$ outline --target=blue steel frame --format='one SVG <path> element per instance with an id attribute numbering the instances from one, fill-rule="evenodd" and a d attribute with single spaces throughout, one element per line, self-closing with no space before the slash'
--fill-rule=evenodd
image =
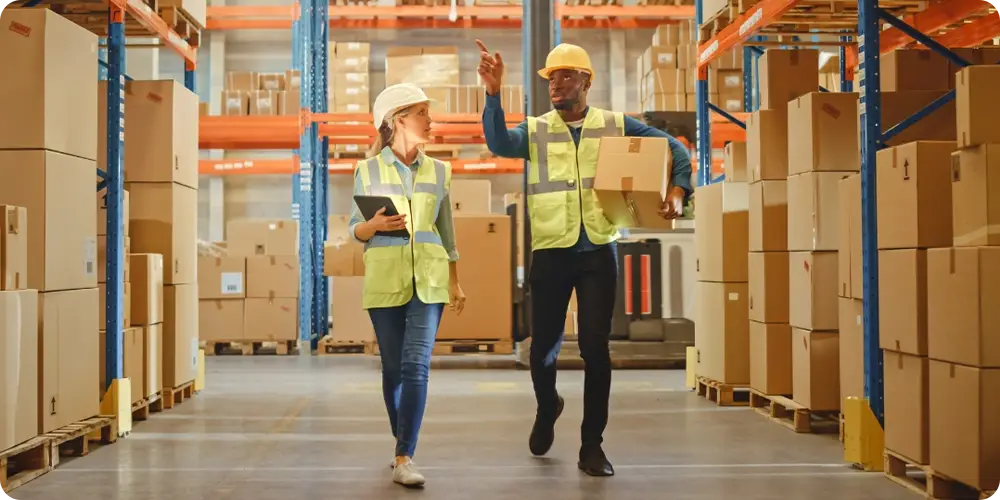
<path id="1" fill-rule="evenodd" d="M 877 0 L 858 0 L 859 79 L 861 155 L 863 278 L 865 395 L 874 414 L 884 426 L 884 375 L 883 356 L 879 346 L 879 303 L 876 180 L 876 154 L 891 139 L 911 125 L 924 118 L 955 98 L 954 90 L 937 99 L 913 115 L 884 132 L 881 120 L 880 69 L 880 35 L 882 23 L 887 23 L 963 68 L 970 63 L 900 19 L 879 8 Z M 711 183 L 711 144 L 709 110 L 718 111 L 707 102 L 707 82 L 701 73 L 697 82 L 699 186 Z M 764 52 L 744 46 L 744 90 L 746 98 L 745 108 L 748 112 L 757 108 L 750 98 L 760 81 L 755 66 L 753 76 L 747 74 L 751 56 Z M 841 92 L 854 91 L 854 82 L 846 65 L 846 49 L 840 48 Z M 696 22 L 702 24 L 702 0 L 696 0 Z M 842 36 L 841 41 L 850 41 L 850 37 Z M 735 123 L 740 123 L 731 117 L 726 117 Z"/>
<path id="2" fill-rule="evenodd" d="M 106 131 L 106 171 L 97 170 L 97 175 L 101 179 L 97 186 L 98 191 L 106 188 L 105 201 L 107 209 L 106 244 L 106 354 L 105 359 L 106 387 L 110 387 L 112 381 L 123 377 L 122 343 L 123 329 L 123 318 L 122 301 L 124 290 L 124 278 L 123 273 L 125 256 L 123 227 L 124 133 L 124 102 L 125 80 L 132 80 L 125 73 L 126 65 L 125 50 L 124 11 L 111 3 L 109 10 L 109 19 L 106 55 L 107 61 L 98 61 L 100 67 L 99 78 L 107 81 Z M 189 90 L 195 92 L 196 70 L 194 65 L 185 62 L 184 85 Z"/>

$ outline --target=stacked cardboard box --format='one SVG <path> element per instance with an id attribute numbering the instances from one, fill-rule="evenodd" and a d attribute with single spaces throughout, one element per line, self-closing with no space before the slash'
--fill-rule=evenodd
<path id="1" fill-rule="evenodd" d="M 0 360 L 0 388 L 8 395 L 0 403 L 0 419 L 6 423 L 0 430 L 0 451 L 31 439 L 39 433 L 38 326 L 38 290 L 26 290 L 28 273 L 28 222 L 26 208 L 0 205 L 0 215 L 5 229 L 0 236 L 0 352 L 11 353 Z"/>
<path id="2" fill-rule="evenodd" d="M 301 76 L 299 71 L 295 70 L 287 70 L 284 75 L 284 88 L 279 91 L 279 114 L 292 116 L 298 115 L 301 108 Z"/>
<path id="3" fill-rule="evenodd" d="M 386 82 L 387 86 L 403 83 L 412 83 L 423 87 L 446 86 L 460 86 L 458 48 L 454 46 L 437 46 L 435 47 L 390 47 L 387 51 L 385 62 Z"/>
<path id="4" fill-rule="evenodd" d="M 333 323 L 330 335 L 336 342 L 356 342 L 361 343 L 374 341 L 374 332 L 369 316 L 362 306 L 363 286 L 365 269 L 363 259 L 364 247 L 349 235 L 349 215 L 331 215 L 328 219 L 328 239 L 324 247 L 324 275 L 331 277 L 330 309 Z"/>
<path id="5" fill-rule="evenodd" d="M 193 381 L 197 372 L 197 230 L 198 144 L 197 139 L 198 97 L 174 80 L 131 81 L 126 90 L 126 122 L 143 126 L 125 127 L 125 175 L 126 187 L 130 194 L 129 207 L 131 251 L 140 254 L 162 254 L 163 282 L 163 306 L 162 329 L 145 328 L 147 347 L 162 342 L 162 388 L 171 389 Z M 129 270 L 135 282 L 132 291 L 134 301 L 139 300 L 136 271 L 134 267 Z M 133 321 L 138 310 L 132 307 Z"/>
<path id="6" fill-rule="evenodd" d="M 492 184 L 490 180 L 484 179 L 456 179 L 451 182 L 449 198 L 453 212 L 457 214 L 490 214 L 492 202 Z"/>
<path id="7" fill-rule="evenodd" d="M 338 42 L 333 49 L 334 56 L 330 62 L 330 112 L 345 113 L 365 113 L 370 111 L 371 102 L 369 65 L 371 48 L 369 43 L 351 42 Z"/>
<path id="8" fill-rule="evenodd" d="M 261 116 L 296 115 L 300 107 L 299 94 L 300 76 L 298 71 L 288 70 L 283 73 L 227 72 L 221 98 L 220 114 L 224 116 L 239 116 L 254 115 Z"/>
<path id="9" fill-rule="evenodd" d="M 160 393 L 162 389 L 176 387 L 164 384 L 164 332 L 165 312 L 164 259 L 162 255 L 149 253 L 130 254 L 130 266 L 133 272 L 134 294 L 131 301 L 131 315 L 134 328 L 127 329 L 124 336 L 125 348 L 123 356 L 127 377 L 132 379 L 132 391 L 133 401 Z"/>
<path id="10" fill-rule="evenodd" d="M 245 304 L 246 292 L 246 258 L 231 256 L 220 257 L 203 255 L 198 257 L 199 303 L 199 337 L 202 341 L 217 342 L 233 342 L 242 341 L 244 337 Z"/>
<path id="11" fill-rule="evenodd" d="M 97 68 L 93 64 L 99 44 L 96 35 L 46 9 L 4 9 L 2 23 L 10 28 L 0 33 L 0 64 L 16 78 L 0 79 L 3 112 L 0 117 L 0 203 L 26 208 L 26 223 L 20 212 L 15 216 L 27 239 L 27 281 L 4 281 L 5 322 L 4 339 L 23 338 L 20 361 L 31 372 L 12 388 L 9 384 L 0 389 L 6 394 L 16 394 L 13 421 L 5 417 L 10 408 L 4 406 L 3 422 L 14 422 L 12 439 L 19 440 L 27 435 L 31 401 L 38 405 L 35 434 L 48 432 L 98 414 L 99 396 L 95 380 L 99 377 L 97 237 L 93 184 L 98 148 Z M 28 345 L 35 333 L 27 324 L 38 326 L 37 358 Z M 14 324 L 17 310 L 24 314 L 20 326 Z M 12 292 L 21 289 L 37 290 L 37 309 L 33 309 L 36 299 L 34 292 Z M 28 393 L 33 383 L 39 384 L 33 399 Z M 0 437 L 12 428 L 5 425 Z"/>
<path id="12" fill-rule="evenodd" d="M 238 220 L 227 223 L 227 246 L 228 256 L 246 259 L 246 284 L 242 340 L 260 342 L 285 342 L 298 340 L 298 308 L 299 286 L 298 226 L 296 221 L 288 220 L 269 221 Z"/>
<path id="13" fill-rule="evenodd" d="M 839 345 L 840 399 L 842 403 L 847 397 L 864 398 L 864 346 L 863 337 L 864 327 L 862 235 L 861 181 L 860 174 L 854 174 L 842 179 L 839 186 L 840 208 L 838 246 Z"/>
<path id="14" fill-rule="evenodd" d="M 957 109 L 958 149 L 951 157 L 952 247 L 927 250 L 927 336 L 929 392 L 929 428 L 930 466 L 936 472 L 983 491 L 993 490 L 1000 481 L 1000 472 L 992 464 L 1000 441 L 989 429 L 995 414 L 991 395 L 1000 390 L 1000 348 L 996 334 L 1000 329 L 997 312 L 1000 307 L 1000 296 L 995 283 L 1000 271 L 1000 218 L 996 209 L 1000 199 L 1000 132 L 994 123 L 1000 108 L 994 92 L 1000 83 L 1000 66 L 972 66 L 958 72 L 956 100 Z M 891 391 L 887 371 L 886 392 Z"/>
<path id="15" fill-rule="evenodd" d="M 749 237 L 749 204 L 747 183 L 717 183 L 697 188 L 695 218 L 696 232 L 699 318 L 696 322 L 695 342 L 698 353 L 697 375 L 722 383 L 744 385 L 750 383 L 750 357 L 748 263 Z"/>
<path id="16" fill-rule="evenodd" d="M 98 260 L 97 267 L 100 299 L 99 306 L 99 326 L 103 335 L 107 321 L 106 314 L 107 250 L 107 208 L 106 204 L 107 190 L 97 193 L 97 234 Z M 122 302 L 118 305 L 123 313 L 122 324 L 123 328 L 130 327 L 131 288 L 129 251 L 131 246 L 129 235 L 129 194 L 125 190 L 123 194 L 122 217 L 122 224 L 119 229 L 123 236 L 124 244 L 124 252 L 122 256 Z"/>

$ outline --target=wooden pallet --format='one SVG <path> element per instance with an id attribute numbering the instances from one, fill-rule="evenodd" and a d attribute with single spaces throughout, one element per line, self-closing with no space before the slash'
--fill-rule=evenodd
<path id="1" fill-rule="evenodd" d="M 9 492 L 33 480 L 51 470 L 49 439 L 44 436 L 38 436 L 16 446 L 0 452 L 0 486 L 5 492 Z"/>
<path id="2" fill-rule="evenodd" d="M 297 341 L 258 341 L 242 340 L 240 341 L 209 341 L 205 342 L 205 348 L 206 356 L 235 355 L 242 355 L 246 356 L 255 355 L 287 355 L 297 353 Z"/>
<path id="3" fill-rule="evenodd" d="M 750 392 L 748 386 L 739 384 L 725 384 L 703 377 L 697 377 L 697 394 L 704 397 L 720 406 L 747 406 L 749 403 L 749 396 Z"/>
<path id="4" fill-rule="evenodd" d="M 118 428 L 116 418 L 111 416 L 98 416 L 81 421 L 53 431 L 44 435 L 49 440 L 50 454 L 50 464 L 53 469 L 59 465 L 61 457 L 65 456 L 72 457 L 81 457 L 89 454 L 89 442 L 98 441 L 103 444 L 110 444 L 116 442 L 118 438 Z"/>
<path id="5" fill-rule="evenodd" d="M 750 406 L 758 413 L 767 417 L 772 421 L 784 426 L 798 433 L 832 433 L 840 428 L 838 412 L 816 412 L 804 407 L 787 397 L 778 395 L 767 395 L 755 390 L 750 390 Z"/>
<path id="6" fill-rule="evenodd" d="M 194 380 L 172 389 L 164 389 L 161 395 L 163 409 L 171 409 L 188 399 L 192 398 L 194 394 Z"/>
<path id="7" fill-rule="evenodd" d="M 890 480 L 928 499 L 971 500 L 978 500 L 990 498 L 994 491 L 984 492 L 935 472 L 930 466 L 918 464 L 902 455 L 886 449 L 884 455 L 884 473 Z"/>
<path id="8" fill-rule="evenodd" d="M 164 404 L 161 391 L 147 398 L 141 400 L 132 404 L 132 417 L 133 421 L 144 421 L 149 419 L 151 413 L 158 413 L 164 411 Z"/>
<path id="9" fill-rule="evenodd" d="M 513 341 L 509 340 L 450 340 L 446 341 L 437 341 L 432 352 L 433 355 L 457 355 L 480 354 L 508 355 L 513 354 Z"/>
<path id="10" fill-rule="evenodd" d="M 346 341 L 341 341 L 335 340 L 327 336 L 319 341 L 317 352 L 320 355 L 333 355 L 356 354 L 368 354 L 372 352 L 371 344 L 376 342 L 356 341 L 358 340 Z"/>

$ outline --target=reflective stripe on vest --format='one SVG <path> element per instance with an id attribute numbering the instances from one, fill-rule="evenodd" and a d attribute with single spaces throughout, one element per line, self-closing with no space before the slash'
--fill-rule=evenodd
<path id="1" fill-rule="evenodd" d="M 555 142 L 574 142 L 569 129 L 561 133 L 550 132 L 548 122 L 543 119 L 538 119 L 536 125 L 536 130 L 534 134 L 529 134 L 530 144 L 536 145 L 538 158 L 537 167 L 539 182 L 535 184 L 528 184 L 528 194 L 541 194 L 576 190 L 576 180 L 562 181 L 552 181 L 549 176 L 548 153 L 548 144 Z M 606 136 L 619 136 L 623 133 L 616 124 L 615 113 L 602 110 L 601 112 L 604 119 L 604 127 L 591 129 L 585 128 L 581 130 L 581 142 L 585 139 L 599 139 Z M 593 189 L 594 183 L 594 177 L 580 177 L 582 189 Z"/>

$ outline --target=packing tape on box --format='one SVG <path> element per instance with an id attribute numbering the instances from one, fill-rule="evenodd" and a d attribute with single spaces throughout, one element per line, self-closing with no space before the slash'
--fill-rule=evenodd
<path id="1" fill-rule="evenodd" d="M 993 224 L 991 225 L 986 225 L 973 231 L 967 232 L 960 235 L 955 235 L 953 239 L 953 244 L 958 247 L 973 246 L 979 246 L 977 245 L 972 245 L 973 242 L 980 240 L 987 239 L 994 236 L 1000 236 L 1000 224 Z"/>

